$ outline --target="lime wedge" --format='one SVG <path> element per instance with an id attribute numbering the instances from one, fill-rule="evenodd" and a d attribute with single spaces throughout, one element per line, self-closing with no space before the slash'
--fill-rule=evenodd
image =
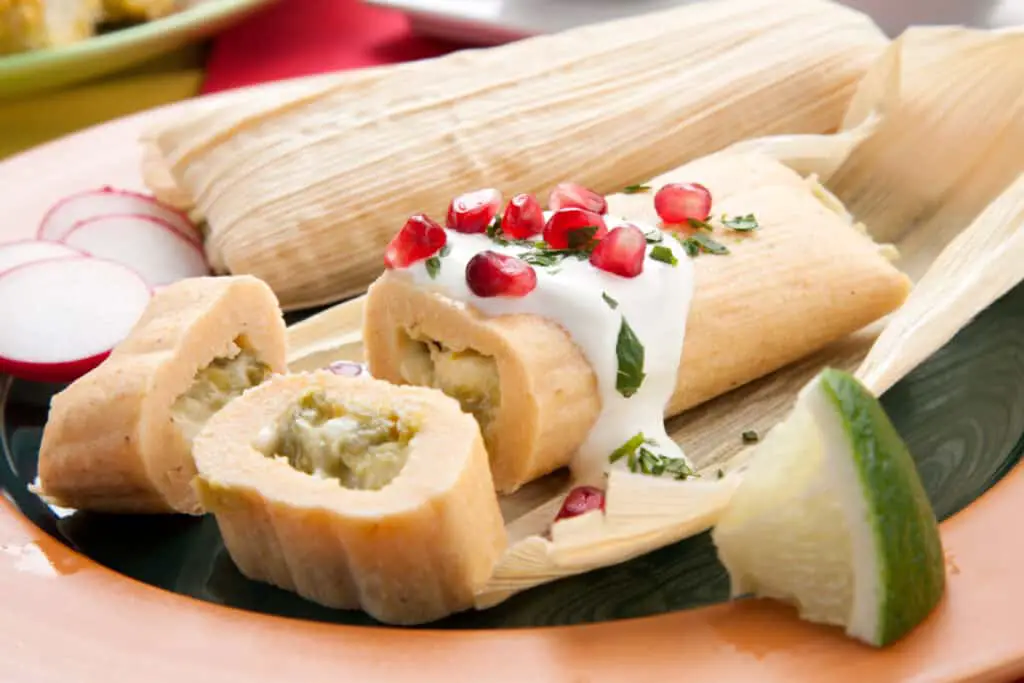
<path id="1" fill-rule="evenodd" d="M 909 452 L 876 398 L 850 374 L 827 368 L 803 389 L 792 412 L 757 448 L 742 481 L 712 534 L 721 560 L 729 572 L 733 596 L 750 593 L 795 604 L 804 619 L 844 627 L 848 635 L 879 647 L 901 638 L 925 618 L 941 598 L 945 583 L 944 562 L 937 522 Z"/>

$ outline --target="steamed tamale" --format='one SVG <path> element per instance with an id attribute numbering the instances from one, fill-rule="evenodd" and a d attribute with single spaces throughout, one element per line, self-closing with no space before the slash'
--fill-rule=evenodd
<path id="1" fill-rule="evenodd" d="M 204 506 L 215 515 L 230 556 L 245 575 L 292 591 L 327 606 L 362 610 L 387 623 L 414 624 L 433 620 L 473 606 L 473 593 L 486 582 L 507 541 L 479 430 L 471 417 L 461 412 L 457 403 L 432 389 L 397 387 L 372 379 L 344 377 L 325 371 L 278 377 L 249 392 L 212 418 L 196 440 L 197 488 Z"/>
<path id="2" fill-rule="evenodd" d="M 222 271 L 257 274 L 271 285 L 287 309 L 330 301 L 361 291 L 381 272 L 380 252 L 397 224 L 414 211 L 440 213 L 453 193 L 491 185 L 504 192 L 544 192 L 556 183 L 571 178 L 606 194 L 744 138 L 779 132 L 825 132 L 835 128 L 859 78 L 887 41 L 866 16 L 824 0 L 720 0 L 529 39 L 492 49 L 460 52 L 433 60 L 318 79 L 311 87 L 256 89 L 170 123 L 148 136 L 177 186 L 209 224 L 207 250 L 212 263 Z"/>

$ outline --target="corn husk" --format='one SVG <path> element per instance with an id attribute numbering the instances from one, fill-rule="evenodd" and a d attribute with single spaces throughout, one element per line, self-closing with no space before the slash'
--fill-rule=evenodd
<path id="1" fill-rule="evenodd" d="M 381 251 L 410 213 L 425 212 L 440 219 L 453 193 L 493 185 L 505 193 L 536 192 L 543 196 L 556 183 L 570 178 L 608 194 L 636 178 L 653 177 L 682 163 L 751 136 L 788 132 L 821 133 L 836 130 L 858 80 L 888 42 L 867 17 L 837 4 L 816 0 L 719 0 L 522 41 L 489 50 L 465 51 L 433 60 L 250 91 L 249 96 L 232 98 L 148 135 L 161 170 L 146 173 L 176 205 L 190 204 L 209 222 L 207 253 L 216 269 L 256 275 L 270 284 L 286 309 L 331 302 L 363 291 L 382 270 Z"/>
<path id="2" fill-rule="evenodd" d="M 626 560 L 704 530 L 715 522 L 743 473 L 743 464 L 756 447 L 743 446 L 739 433 L 754 428 L 763 434 L 788 414 L 801 387 L 826 365 L 851 370 L 876 393 L 882 393 L 946 343 L 977 314 L 1024 278 L 1024 160 L 1014 154 L 1024 143 L 1024 32 L 922 27 L 909 30 L 882 55 L 863 80 L 847 112 L 843 130 L 833 135 L 787 135 L 748 140 L 732 146 L 733 151 L 757 150 L 772 155 L 804 173 L 818 175 L 857 219 L 865 221 L 875 239 L 894 241 L 901 255 L 900 264 L 917 282 L 908 300 L 897 313 L 802 361 L 699 406 L 668 422 L 671 434 L 701 468 L 702 480 L 670 483 L 618 473 L 609 477 L 607 514 L 591 514 L 549 525 L 569 483 L 541 480 L 502 502 L 511 545 L 487 587 L 477 597 L 478 607 L 488 607 L 530 587 Z M 313 367 L 336 358 L 360 359 L 358 328 L 363 299 L 356 299 L 327 310 L 293 327 L 289 362 L 295 368 Z M 550 527 L 551 539 L 540 535 Z"/>

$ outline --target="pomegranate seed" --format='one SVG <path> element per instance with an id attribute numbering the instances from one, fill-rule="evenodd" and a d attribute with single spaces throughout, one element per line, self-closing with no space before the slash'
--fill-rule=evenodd
<path id="1" fill-rule="evenodd" d="M 592 237 L 593 240 L 602 240 L 607 233 L 606 225 L 602 217 L 596 213 L 577 208 L 566 208 L 559 210 L 552 214 L 544 227 L 543 236 L 548 246 L 554 249 L 568 249 L 571 242 L 570 233 L 586 227 L 597 228 Z M 577 246 L 573 240 L 573 246 Z"/>
<path id="2" fill-rule="evenodd" d="M 504 234 L 514 239 L 526 239 L 542 231 L 545 223 L 542 209 L 537 200 L 532 194 L 518 194 L 513 197 L 505 208 L 502 220 L 502 230 Z"/>
<path id="3" fill-rule="evenodd" d="M 428 258 L 438 251 L 446 244 L 447 236 L 443 228 L 424 214 L 415 214 L 409 218 L 403 227 L 390 242 L 386 249 L 384 259 L 386 268 L 404 268 L 419 260 Z"/>
<path id="4" fill-rule="evenodd" d="M 488 188 L 464 194 L 453 199 L 448 209 L 446 225 L 450 229 L 464 233 L 483 233 L 501 208 L 501 194 L 497 189 Z"/>
<path id="5" fill-rule="evenodd" d="M 638 276 L 643 270 L 644 259 L 646 255 L 646 238 L 643 232 L 637 227 L 629 224 L 614 228 L 601 242 L 596 245 L 590 257 L 591 264 L 600 269 L 620 276 L 630 278 Z"/>
<path id="6" fill-rule="evenodd" d="M 466 265 L 466 279 L 471 292 L 480 297 L 521 297 L 531 292 L 536 286 L 537 281 L 536 274 L 532 266 L 517 258 L 488 250 L 478 253 Z"/>
<path id="7" fill-rule="evenodd" d="M 710 193 L 704 186 L 697 183 L 684 183 L 682 184 L 668 184 L 659 189 L 655 195 L 654 200 L 655 210 L 664 223 L 682 224 L 692 220 L 705 221 L 711 213 L 712 198 Z"/>
<path id="8" fill-rule="evenodd" d="M 550 194 L 548 206 L 551 211 L 557 211 L 564 208 L 580 208 L 603 216 L 607 211 L 607 202 L 603 196 L 579 184 L 566 182 L 557 185 Z"/>
<path id="9" fill-rule="evenodd" d="M 603 490 L 590 486 L 581 486 L 573 489 L 568 493 L 559 511 L 555 517 L 555 521 L 578 516 L 593 510 L 605 511 L 605 496 Z"/>

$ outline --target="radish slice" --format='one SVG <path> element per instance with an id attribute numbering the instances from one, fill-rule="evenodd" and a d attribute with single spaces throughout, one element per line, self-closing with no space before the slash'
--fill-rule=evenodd
<path id="1" fill-rule="evenodd" d="M 47 260 L 56 258 L 81 257 L 84 253 L 67 245 L 58 243 L 33 240 L 25 240 L 0 244 L 0 273 L 4 272 L 18 266 L 43 260 Z"/>
<path id="2" fill-rule="evenodd" d="M 178 233 L 160 220 L 145 216 L 108 216 L 82 222 L 68 233 L 62 242 L 90 255 L 115 261 L 136 270 L 151 287 L 166 285 L 185 278 L 207 275 L 210 271 L 201 249 L 197 244 L 183 238 Z"/>
<path id="3" fill-rule="evenodd" d="M 120 264 L 100 259 L 80 257 L 45 260 L 16 267 L 0 275 L 0 361 L 0 371 L 29 380 L 59 382 L 71 381 L 97 366 L 115 345 L 125 338 L 148 304 L 151 294 L 149 288 L 137 273 Z"/>
<path id="4" fill-rule="evenodd" d="M 188 217 L 175 209 L 158 202 L 155 198 L 134 192 L 105 187 L 98 190 L 93 190 L 69 196 L 54 205 L 43 218 L 37 234 L 39 239 L 61 242 L 79 223 L 92 219 L 108 216 L 139 215 L 161 220 L 184 237 L 197 244 L 201 243 L 201 236 Z"/>

